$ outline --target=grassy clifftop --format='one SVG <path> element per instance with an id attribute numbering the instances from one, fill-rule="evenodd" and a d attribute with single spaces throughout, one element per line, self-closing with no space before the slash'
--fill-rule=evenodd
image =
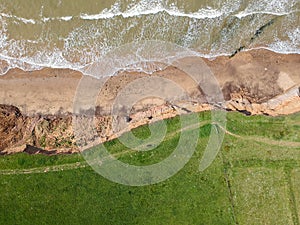
<path id="1" fill-rule="evenodd" d="M 227 113 L 227 128 L 222 147 L 216 158 L 210 167 L 203 172 L 198 171 L 199 163 L 207 143 L 211 127 L 210 115 L 207 111 L 199 114 L 199 127 L 191 126 L 190 129 L 199 129 L 199 138 L 197 148 L 190 161 L 176 175 L 161 183 L 140 187 L 132 187 L 114 183 L 102 177 L 93 171 L 80 154 L 47 156 L 20 154 L 0 156 L 0 224 L 165 224 L 275 224 L 299 224 L 300 210 L 300 191 L 299 187 L 300 169 L 300 114 L 281 117 L 254 116 L 248 117 L 238 113 Z M 132 151 L 124 146 L 116 139 L 105 144 L 110 153 L 121 161 L 136 165 L 149 165 L 160 161 L 172 153 L 178 142 L 180 135 L 179 117 L 166 120 L 168 131 L 163 143 L 152 151 L 140 152 Z M 142 126 L 132 132 L 140 138 L 147 138 L 150 133 L 147 126 Z"/>

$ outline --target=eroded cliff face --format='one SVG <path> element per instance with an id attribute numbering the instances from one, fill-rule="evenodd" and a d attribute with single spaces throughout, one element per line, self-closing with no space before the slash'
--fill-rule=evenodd
<path id="1" fill-rule="evenodd" d="M 40 116 L 42 115 L 29 116 L 23 115 L 17 107 L 9 105 L 0 105 L 0 152 L 7 153 L 20 152 L 31 146 L 47 150 L 56 150 L 65 151 L 66 149 L 70 150 L 75 148 L 75 144 L 72 140 L 72 126 L 71 128 L 72 119 L 70 115 L 60 116 Z"/>
<path id="2" fill-rule="evenodd" d="M 22 140 L 24 133 L 24 128 L 25 122 L 23 117 L 20 111 L 17 107 L 6 105 L 0 105 L 0 152 L 11 146 L 16 143 L 17 143 L 21 140 Z"/>
<path id="3" fill-rule="evenodd" d="M 238 111 L 247 115 L 263 114 L 273 116 L 300 112 L 300 99 L 299 94 L 300 78 L 299 74 L 300 68 L 300 58 L 298 54 L 291 54 L 283 55 L 264 50 L 255 50 L 251 51 L 240 52 L 233 57 L 220 56 L 213 60 L 203 59 L 208 66 L 218 82 L 219 86 L 222 90 L 225 102 L 215 104 L 215 106 L 209 105 L 201 88 L 209 83 L 204 77 L 197 83 L 188 75 L 175 66 L 170 66 L 166 69 L 157 71 L 151 75 L 133 71 L 121 71 L 115 76 L 110 77 L 102 87 L 96 102 L 99 107 L 94 118 L 78 116 L 74 118 L 82 122 L 84 128 L 84 121 L 94 120 L 93 128 L 96 132 L 85 139 L 84 134 L 79 140 L 75 140 L 73 123 L 74 97 L 83 78 L 89 85 L 87 91 L 96 83 L 101 80 L 71 70 L 46 68 L 39 71 L 22 71 L 18 69 L 9 70 L 6 75 L 0 77 L 1 90 L 0 95 L 0 112 L 0 154 L 24 151 L 31 153 L 70 153 L 80 151 L 76 144 L 97 140 L 103 142 L 118 137 L 121 133 L 141 125 L 158 120 L 175 116 L 180 114 L 210 110 L 214 107 L 225 110 Z M 178 90 L 161 83 L 162 94 L 168 98 L 146 98 L 134 105 L 129 115 L 125 114 L 116 118 L 111 115 L 111 110 L 116 98 L 124 89 L 128 91 L 124 96 L 129 96 L 146 92 L 145 88 L 154 86 L 157 90 L 159 85 L 148 83 L 149 78 L 161 78 L 160 81 L 168 80 L 182 88 L 184 93 L 178 92 Z M 125 100 L 120 106 L 125 108 L 129 106 Z M 114 129 L 112 124 L 117 121 L 119 129 Z M 194 65 L 192 58 L 187 65 Z M 137 80 L 137 86 L 129 86 Z M 87 110 L 88 106 L 83 110 Z"/>
<path id="4" fill-rule="evenodd" d="M 17 107 L 9 105 L 0 105 L 0 154 L 9 154 L 18 152 L 39 153 L 50 154 L 79 152 L 78 142 L 86 142 L 97 141 L 97 143 L 101 143 L 110 140 L 131 129 L 150 122 L 154 117 L 157 119 L 162 119 L 174 116 L 177 114 L 175 109 L 169 105 L 165 105 L 159 106 L 150 110 L 145 110 L 137 112 L 130 117 L 118 118 L 113 118 L 125 123 L 121 126 L 118 127 L 122 129 L 113 129 L 112 124 L 113 117 L 109 115 L 99 115 L 91 116 L 84 114 L 75 116 L 70 114 L 46 115 L 23 115 Z M 89 137 L 89 140 L 80 140 L 80 134 L 75 139 L 74 126 L 74 120 L 80 121 L 81 124 L 93 122 L 95 130 L 92 137 Z M 84 135 L 81 136 L 85 139 Z"/>
<path id="5" fill-rule="evenodd" d="M 50 154 L 79 152 L 78 142 L 83 142 L 98 141 L 95 143 L 101 143 L 116 138 L 121 134 L 131 129 L 150 122 L 162 119 L 173 117 L 179 114 L 209 110 L 213 108 L 211 105 L 204 103 L 199 103 L 183 101 L 153 105 L 148 105 L 132 112 L 129 116 L 125 116 L 121 118 L 116 118 L 110 115 L 105 115 L 97 114 L 92 117 L 85 114 L 79 116 L 75 116 L 70 114 L 46 115 L 24 115 L 17 107 L 9 105 L 0 105 L 0 154 L 9 154 L 17 152 L 40 153 Z M 286 91 L 284 94 L 278 95 L 261 103 L 257 102 L 255 96 L 251 97 L 247 91 L 237 88 L 230 94 L 230 99 L 223 104 L 223 110 L 236 111 L 249 115 L 263 114 L 272 116 L 295 113 L 300 111 L 300 96 L 298 87 L 294 87 Z M 74 133 L 74 119 L 82 122 L 94 120 L 95 132 L 88 140 L 76 140 Z M 117 120 L 120 129 L 114 129 L 112 123 Z"/>

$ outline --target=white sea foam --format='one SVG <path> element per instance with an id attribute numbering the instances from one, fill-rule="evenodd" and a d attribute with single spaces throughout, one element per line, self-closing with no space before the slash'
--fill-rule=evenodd
<path id="1" fill-rule="evenodd" d="M 25 57 L 19 58 L 9 57 L 5 55 L 0 54 L 0 60 L 3 60 L 7 62 L 10 68 L 19 68 L 25 71 L 39 70 L 43 68 L 53 68 L 66 69 L 66 68 L 82 72 L 87 75 L 91 75 L 85 72 L 85 67 L 92 63 L 83 64 L 70 62 L 63 57 L 62 52 L 57 52 L 54 54 L 50 54 L 40 53 L 32 57 Z M 300 49 L 294 49 L 289 43 L 285 42 L 277 42 L 267 47 L 260 47 L 248 49 L 245 49 L 245 51 L 250 51 L 254 49 L 266 49 L 275 52 L 283 54 L 300 54 Z M 121 70 L 131 70 L 143 72 L 150 74 L 153 72 L 148 69 L 152 67 L 143 67 L 143 64 L 134 61 L 129 65 L 124 65 L 124 67 L 119 67 L 113 68 L 112 73 L 107 75 L 112 76 Z M 220 56 L 230 56 L 232 53 L 212 53 L 204 54 L 200 52 L 197 52 L 196 56 L 205 58 L 209 59 L 213 59 Z M 7 70 L 7 69 L 2 73 L 0 73 L 2 76 Z M 101 62 L 101 57 L 97 61 Z M 144 63 L 147 63 L 147 60 L 144 60 Z M 162 59 L 158 58 L 158 62 Z M 148 61 L 149 64 L 153 61 Z M 122 61 L 122 58 L 118 59 Z M 154 70 L 157 70 L 156 66 Z"/>
<path id="2" fill-rule="evenodd" d="M 51 18 L 47 17 L 42 17 L 41 19 L 43 22 L 47 22 L 51 20 Z"/>
<path id="3" fill-rule="evenodd" d="M 106 19 L 121 16 L 124 18 L 136 17 L 144 15 L 148 15 L 160 13 L 164 12 L 172 16 L 177 17 L 186 17 L 198 19 L 213 18 L 219 17 L 223 15 L 223 12 L 219 10 L 210 8 L 200 9 L 195 12 L 186 13 L 179 9 L 174 4 L 169 6 L 165 6 L 161 1 L 156 1 L 142 0 L 138 3 L 130 6 L 126 10 L 122 12 L 119 7 L 119 4 L 115 4 L 109 9 L 105 9 L 98 14 L 92 14 L 94 15 L 86 14 L 81 14 L 80 17 L 81 19 L 90 20 Z"/>
<path id="4" fill-rule="evenodd" d="M 31 19 L 24 18 L 15 16 L 16 15 L 12 15 L 4 13 L 0 13 L 1 16 L 4 17 L 9 18 L 13 18 L 26 24 L 31 23 L 31 24 L 35 24 L 36 22 L 35 20 Z"/>
<path id="5" fill-rule="evenodd" d="M 197 19 L 215 18 L 227 15 L 237 10 L 240 2 L 236 1 L 224 4 L 220 8 L 216 9 L 209 7 L 200 9 L 194 12 L 185 12 L 177 7 L 175 4 L 165 5 L 163 1 L 157 0 L 150 1 L 148 0 L 142 0 L 137 3 L 128 6 L 125 11 L 121 11 L 119 2 L 117 2 L 108 9 L 107 8 L 98 14 L 91 14 L 83 13 L 79 15 L 80 18 L 86 20 L 92 20 L 107 19 L 120 16 L 124 18 L 135 17 L 160 13 L 165 13 L 175 17 L 185 17 Z M 270 0 L 261 0 L 254 3 L 250 2 L 248 6 L 242 11 L 233 15 L 238 18 L 242 18 L 251 15 L 256 14 L 285 15 L 300 11 L 293 8 L 297 2 L 296 0 Z M 77 15 L 72 16 L 52 17 L 42 17 L 37 20 L 20 17 L 13 15 L 4 13 L 0 13 L 1 16 L 15 19 L 26 24 L 29 23 L 34 24 L 42 22 L 46 22 L 56 20 L 70 21 Z"/>
<path id="6" fill-rule="evenodd" d="M 72 16 L 65 16 L 63 17 L 57 18 L 65 21 L 68 21 L 72 19 L 74 17 Z"/>
<path id="7" fill-rule="evenodd" d="M 0 17 L 1 16 L 5 18 L 11 18 L 23 23 L 28 24 L 40 24 L 42 22 L 46 22 L 55 20 L 60 21 L 69 21 L 73 19 L 73 16 L 69 16 L 55 17 L 41 17 L 41 18 L 37 20 L 24 18 L 23 17 L 19 17 L 17 16 L 4 13 L 0 13 Z"/>
<path id="8" fill-rule="evenodd" d="M 144 15 L 148 15 L 160 13 L 164 12 L 172 16 L 179 17 L 186 17 L 198 19 L 213 18 L 219 17 L 223 15 L 223 13 L 217 10 L 211 9 L 213 10 L 207 9 L 202 9 L 196 12 L 192 13 L 186 13 L 175 10 L 171 10 L 167 9 L 158 8 L 156 9 L 152 9 L 141 11 L 131 11 L 133 10 L 122 12 L 116 13 L 112 13 L 107 11 L 102 13 L 91 15 L 85 14 L 81 14 L 80 17 L 81 19 L 90 20 L 106 19 L 111 18 L 118 16 L 122 16 L 124 18 L 135 17 Z"/>
<path id="9" fill-rule="evenodd" d="M 175 4 L 165 5 L 163 0 L 140 0 L 139 2 L 128 5 L 125 11 L 120 10 L 120 2 L 117 2 L 110 7 L 97 14 L 91 14 L 83 13 L 79 15 L 79 18 L 86 20 L 92 20 L 107 19 L 119 16 L 124 18 L 135 17 L 160 13 L 166 13 L 175 17 L 185 17 L 198 19 L 215 18 L 230 14 L 231 12 L 235 12 L 239 7 L 241 3 L 240 0 L 226 2 L 220 5 L 220 8 L 214 8 L 207 6 L 207 8 L 202 8 L 194 12 L 184 12 L 184 10 L 180 9 Z M 261 0 L 253 2 L 250 1 L 246 8 L 242 11 L 233 15 L 241 19 L 241 18 L 255 14 L 267 14 L 280 16 L 281 15 L 287 15 L 295 12 L 299 12 L 300 10 L 295 10 L 297 2 L 297 0 Z M 0 13 L 1 16 L 9 18 L 13 18 L 21 22 L 34 24 L 42 22 L 46 22 L 54 20 L 59 20 L 68 21 L 73 19 L 76 15 L 71 16 L 71 15 L 59 17 L 42 17 L 37 20 L 20 17 L 5 13 Z"/>
<path id="10" fill-rule="evenodd" d="M 26 70 L 33 70 L 45 67 L 60 68 L 68 68 L 81 71 L 85 67 L 93 62 L 100 61 L 102 57 L 116 47 L 131 42 L 154 39 L 179 43 L 185 47 L 198 50 L 197 56 L 208 58 L 213 58 L 223 55 L 231 55 L 236 49 L 236 43 L 250 40 L 252 30 L 243 33 L 245 39 L 235 38 L 236 42 L 232 41 L 237 35 L 250 27 L 241 27 L 239 22 L 235 23 L 229 28 L 221 28 L 224 24 L 223 16 L 231 19 L 233 15 L 242 20 L 247 16 L 256 14 L 287 15 L 297 12 L 296 0 L 283 0 L 277 1 L 259 0 L 254 3 L 251 2 L 241 10 L 241 0 L 226 1 L 217 7 L 202 8 L 192 12 L 186 12 L 185 9 L 174 4 L 165 4 L 159 0 L 141 0 L 128 5 L 126 8 L 122 7 L 119 1 L 109 8 L 104 10 L 98 14 L 67 15 L 59 17 L 43 17 L 41 13 L 39 18 L 31 19 L 15 16 L 8 13 L 0 13 L 0 59 L 7 61 L 10 67 L 16 67 Z M 13 23 L 20 22 L 26 24 L 42 24 L 59 21 L 64 25 L 77 18 L 82 18 L 77 27 L 66 36 L 56 38 L 63 43 L 60 47 L 49 47 L 46 43 L 51 43 L 51 30 L 39 39 L 35 40 L 19 40 L 9 39 L 9 33 L 6 22 Z M 287 34 L 284 38 L 274 35 L 273 43 L 263 43 L 261 48 L 265 48 L 275 52 L 288 54 L 293 53 L 300 54 L 300 28 L 289 27 L 280 32 Z M 132 62 L 136 69 L 143 70 L 143 66 L 138 65 L 134 59 Z M 119 69 L 131 69 L 133 67 L 120 65 Z M 157 20 L 153 20 L 153 16 L 141 16 L 159 14 Z M 211 33 L 217 31 L 224 32 L 219 36 Z M 292 15 L 287 21 L 291 21 L 296 17 Z M 93 22 L 83 20 L 102 20 Z M 259 39 L 254 46 L 259 46 Z M 245 51 L 249 49 L 251 46 L 245 47 Z M 122 17 L 129 18 L 122 21 Z M 260 16 L 256 20 L 260 22 Z M 145 72 L 149 71 L 146 67 Z"/>
<path id="11" fill-rule="evenodd" d="M 280 12 L 264 11 L 259 11 L 245 12 L 241 12 L 237 14 L 233 15 L 236 17 L 240 19 L 244 17 L 245 17 L 257 14 L 272 15 L 276 16 L 280 16 L 289 15 L 289 14 L 299 12 L 299 10 L 293 10 L 295 11 L 284 12 Z"/>
<path id="12" fill-rule="evenodd" d="M 106 19 L 121 16 L 124 18 L 155 14 L 164 12 L 172 16 L 179 17 L 186 17 L 198 19 L 213 18 L 220 17 L 224 15 L 228 15 L 232 12 L 236 11 L 240 5 L 241 1 L 233 1 L 225 2 L 219 9 L 215 9 L 210 7 L 200 9 L 195 12 L 185 12 L 181 10 L 174 4 L 168 6 L 163 3 L 163 1 L 157 0 L 142 0 L 137 3 L 128 6 L 125 11 L 121 11 L 120 7 L 118 2 L 113 5 L 110 9 L 105 9 L 98 14 L 81 14 L 80 19 L 91 20 Z M 239 18 L 242 18 L 250 15 L 257 14 L 285 15 L 295 12 L 299 12 L 299 10 L 293 10 L 293 7 L 297 4 L 297 0 L 259 0 L 261 1 L 250 2 L 246 8 L 242 11 L 233 15 Z"/>
<path id="13" fill-rule="evenodd" d="M 287 15 L 291 13 L 299 12 L 299 10 L 296 5 L 299 4 L 299 0 L 259 0 L 257 1 L 249 1 L 249 3 L 246 8 L 242 11 L 234 15 L 235 16 L 241 19 L 242 18 L 250 15 L 259 14 L 265 14 L 274 15 L 278 16 Z"/>
<path id="14" fill-rule="evenodd" d="M 287 54 L 295 53 L 296 54 L 300 54 L 300 28 L 297 28 L 293 31 L 291 31 L 287 33 L 288 39 L 286 40 L 279 40 L 277 37 L 277 40 L 273 43 L 268 45 L 268 48 L 272 50 L 273 51 L 282 53 Z"/>

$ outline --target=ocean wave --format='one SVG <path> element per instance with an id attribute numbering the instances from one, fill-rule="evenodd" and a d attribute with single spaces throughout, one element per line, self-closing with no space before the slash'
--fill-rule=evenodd
<path id="1" fill-rule="evenodd" d="M 235 16 L 241 19 L 242 18 L 250 15 L 261 14 L 266 14 L 278 16 L 287 15 L 292 13 L 299 12 L 299 7 L 297 7 L 297 4 L 299 4 L 299 1 L 295 0 L 256 0 L 258 1 L 249 2 L 244 10 L 237 13 Z"/>
<path id="2" fill-rule="evenodd" d="M 31 19 L 24 18 L 15 16 L 16 15 L 12 15 L 4 13 L 0 13 L 0 15 L 1 17 L 12 18 L 22 22 L 26 24 L 30 23 L 31 24 L 35 24 L 36 22 L 35 20 Z"/>
<path id="3" fill-rule="evenodd" d="M 278 53 L 289 54 L 293 53 L 300 54 L 300 30 L 297 26 L 298 11 L 296 0 L 285 0 L 273 1 L 261 0 L 244 4 L 243 0 L 226 0 L 211 7 L 197 8 L 193 11 L 176 4 L 165 4 L 160 0 L 137 0 L 125 6 L 120 4 L 125 1 L 118 0 L 111 7 L 104 9 L 98 14 L 80 13 L 71 15 L 67 10 L 64 16 L 46 17 L 41 13 L 34 19 L 25 18 L 8 13 L 0 13 L 0 58 L 8 63 L 11 68 L 20 68 L 24 70 L 36 70 L 44 67 L 61 68 L 68 68 L 80 71 L 86 66 L 96 61 L 100 61 L 103 56 L 116 47 L 128 43 L 149 40 L 159 40 L 174 43 L 197 51 L 198 55 L 205 58 L 213 58 L 231 55 L 240 48 L 246 51 L 251 49 L 264 48 Z M 264 26 L 274 17 L 271 15 L 284 16 L 272 24 L 275 28 L 263 30 L 259 28 Z M 256 15 L 251 19 L 243 17 Z M 24 30 L 29 28 L 30 32 L 24 32 Z M 20 23 L 35 25 L 27 26 Z M 258 38 L 253 38 L 256 33 Z"/>
<path id="4" fill-rule="evenodd" d="M 66 16 L 58 18 L 65 21 L 68 21 L 72 19 L 74 17 L 72 16 Z"/>
<path id="5" fill-rule="evenodd" d="M 121 3 L 117 1 L 110 9 L 106 8 L 101 12 L 97 14 L 90 14 L 84 13 L 80 15 L 80 18 L 86 20 L 92 20 L 107 19 L 119 16 L 122 16 L 123 18 L 136 17 L 144 15 L 148 15 L 160 13 L 164 12 L 172 16 L 177 17 L 186 17 L 198 19 L 215 18 L 228 15 L 231 15 L 231 13 L 235 13 L 234 16 L 240 18 L 255 14 L 284 15 L 286 15 L 295 12 L 299 12 L 299 10 L 295 10 L 297 2 L 296 0 L 261 0 L 247 3 L 246 8 L 242 11 L 236 13 L 236 11 L 239 11 L 243 1 L 225 1 L 220 4 L 218 8 L 213 8 L 209 6 L 205 8 L 198 9 L 198 11 L 192 12 L 186 12 L 182 9 L 180 9 L 175 3 L 168 5 L 164 4 L 164 1 L 156 0 L 152 1 L 146 0 L 141 0 L 128 6 L 126 10 L 122 11 L 120 8 Z"/>
<path id="6" fill-rule="evenodd" d="M 54 21 L 52 20 L 61 21 L 69 21 L 73 19 L 73 16 L 69 16 L 55 17 L 41 17 L 41 19 L 37 20 L 20 17 L 13 15 L 4 13 L 0 13 L 0 17 L 8 18 L 16 20 L 25 24 L 39 24 L 43 22 Z"/>
<path id="7" fill-rule="evenodd" d="M 0 54 L 0 61 L 5 61 L 8 66 L 4 69 L 0 67 L 0 75 L 4 75 L 9 69 L 17 68 L 21 69 L 25 71 L 30 71 L 39 70 L 43 68 L 69 69 L 78 71 L 84 74 L 89 75 L 84 69 L 95 62 L 84 64 L 70 62 L 63 57 L 62 52 L 56 52 L 55 54 L 49 55 L 46 57 L 44 53 L 40 53 L 33 57 L 15 58 Z M 243 51 L 249 51 L 261 49 L 264 49 L 281 54 L 300 54 L 300 48 L 296 48 L 288 42 L 279 41 L 266 46 L 243 49 Z M 148 73 L 149 75 L 152 71 L 149 72 L 149 67 L 143 69 L 143 67 L 139 66 L 144 64 L 142 63 L 138 63 L 134 61 L 129 65 L 124 65 L 124 67 L 117 67 L 112 69 L 113 73 L 108 75 L 111 76 L 118 72 L 122 70 L 131 71 L 131 70 Z M 200 57 L 212 60 L 218 57 L 224 56 L 228 56 L 232 55 L 232 52 L 218 53 L 209 53 L 207 54 L 195 51 L 196 54 L 192 56 Z M 143 63 L 152 62 L 150 61 L 144 60 Z M 99 58 L 99 62 L 101 62 L 101 58 Z M 41 57 L 42 54 L 45 57 Z M 160 57 L 158 60 L 162 60 Z"/>
<path id="8" fill-rule="evenodd" d="M 224 13 L 220 11 L 219 10 L 207 8 L 208 9 L 200 9 L 196 12 L 190 13 L 186 13 L 179 10 L 178 8 L 174 7 L 169 9 L 158 6 L 154 7 L 156 8 L 147 9 L 149 8 L 143 8 L 135 7 L 123 12 L 119 11 L 116 11 L 112 12 L 111 10 L 107 10 L 107 9 L 102 12 L 98 14 L 91 14 L 93 15 L 86 14 L 82 14 L 81 13 L 80 18 L 86 20 L 92 20 L 107 19 L 119 16 L 121 16 L 124 18 L 136 17 L 144 15 L 148 15 L 162 13 L 166 13 L 170 15 L 170 16 L 179 17 L 185 17 L 199 19 L 212 18 L 221 17 Z"/>
<path id="9" fill-rule="evenodd" d="M 173 3 L 168 5 L 164 4 L 164 1 L 158 0 L 140 0 L 140 1 L 130 4 L 126 8 L 126 10 L 121 11 L 121 1 L 116 1 L 110 8 L 106 8 L 97 14 L 82 13 L 78 15 L 69 15 L 58 17 L 44 17 L 42 16 L 38 19 L 25 18 L 6 13 L 0 13 L 0 16 L 8 18 L 12 18 L 26 24 L 38 24 L 50 21 L 69 21 L 75 18 L 79 18 L 85 20 L 91 20 L 110 19 L 116 17 L 130 18 L 131 17 L 137 17 L 145 15 L 151 15 L 161 13 L 166 13 L 171 16 L 176 17 L 185 17 L 195 19 L 207 19 L 216 18 L 224 16 L 234 16 L 240 19 L 249 16 L 257 14 L 263 14 L 279 16 L 286 15 L 300 11 L 297 7 L 297 0 L 260 0 L 253 3 L 251 2 L 247 4 L 243 11 L 241 8 L 242 2 L 241 0 L 235 1 L 225 1 L 216 8 L 209 6 L 204 7 L 192 12 L 187 12 Z"/>
<path id="10" fill-rule="evenodd" d="M 240 19 L 244 18 L 245 17 L 254 15 L 259 14 L 270 15 L 279 16 L 283 16 L 288 15 L 294 13 L 300 12 L 300 10 L 292 10 L 294 11 L 284 12 L 278 12 L 264 11 L 260 11 L 244 12 L 238 12 L 240 13 L 233 15 L 236 17 Z"/>

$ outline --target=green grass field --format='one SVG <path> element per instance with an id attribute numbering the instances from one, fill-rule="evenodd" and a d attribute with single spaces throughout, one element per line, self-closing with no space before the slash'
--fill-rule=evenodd
<path id="1" fill-rule="evenodd" d="M 192 126 L 188 129 L 199 129 L 199 139 L 196 151 L 188 163 L 174 176 L 160 183 L 141 187 L 126 186 L 109 181 L 98 174 L 88 165 L 80 154 L 51 156 L 19 154 L 0 156 L 0 224 L 39 224 L 106 224 L 110 225 L 127 224 L 161 224 L 182 225 L 186 224 L 199 225 L 260 224 L 281 225 L 294 224 L 299 225 L 300 207 L 300 114 L 274 118 L 263 116 L 255 116 L 247 117 L 241 114 L 233 112 L 227 114 L 227 131 L 221 149 L 213 163 L 203 172 L 198 172 L 199 164 L 208 140 L 211 128 L 209 112 L 198 113 L 199 119 L 199 127 Z M 168 131 L 163 143 L 152 151 L 138 152 L 128 149 L 117 140 L 110 141 L 105 144 L 110 153 L 120 160 L 135 165 L 149 165 L 160 161 L 170 155 L 178 143 L 180 135 L 180 117 L 166 120 Z M 136 137 L 147 138 L 150 133 L 147 125 L 133 130 Z"/>

